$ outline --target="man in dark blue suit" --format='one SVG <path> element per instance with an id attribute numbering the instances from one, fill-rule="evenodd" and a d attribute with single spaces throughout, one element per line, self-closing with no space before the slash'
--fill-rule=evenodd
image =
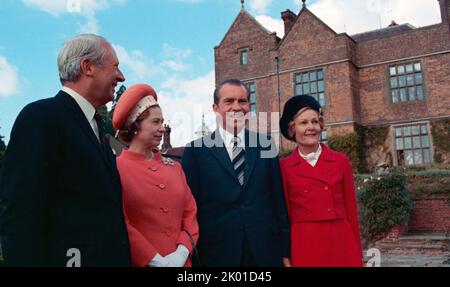
<path id="1" fill-rule="evenodd" d="M 13 127 L 0 177 L 0 194 L 2 206 L 0 217 L 0 233 L 5 266 L 130 266 L 130 254 L 128 237 L 122 207 L 121 183 L 112 151 L 102 129 L 102 122 L 95 110 L 113 99 L 116 84 L 125 80 L 118 66 L 118 59 L 111 44 L 104 38 L 94 35 L 80 35 L 66 42 L 58 57 L 59 73 L 63 88 L 55 97 L 37 101 L 26 106 L 18 116 Z"/>
<path id="2" fill-rule="evenodd" d="M 213 109 L 218 118 L 218 129 L 209 136 L 204 137 L 188 144 L 183 154 L 182 163 L 188 183 L 197 203 L 200 235 L 197 247 L 201 266 L 227 267 L 246 266 L 289 266 L 289 226 L 278 160 L 276 156 L 275 146 L 267 135 L 265 136 L 245 130 L 246 119 L 249 109 L 249 93 L 245 86 L 238 80 L 231 79 L 223 82 L 215 89 Z"/>

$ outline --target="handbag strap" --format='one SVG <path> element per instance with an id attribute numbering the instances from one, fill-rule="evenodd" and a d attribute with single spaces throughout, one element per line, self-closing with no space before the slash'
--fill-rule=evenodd
<path id="1" fill-rule="evenodd" d="M 194 241 L 190 233 L 186 230 L 184 230 L 188 236 L 189 239 L 192 247 L 193 253 L 197 259 L 199 267 L 201 267 L 200 258 L 198 254 L 198 252 Z"/>

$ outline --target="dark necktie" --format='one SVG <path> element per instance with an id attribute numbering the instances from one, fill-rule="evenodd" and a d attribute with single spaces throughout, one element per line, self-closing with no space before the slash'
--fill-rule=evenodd
<path id="1" fill-rule="evenodd" d="M 102 117 L 101 116 L 97 111 L 94 116 L 94 118 L 97 124 L 99 136 L 100 145 L 102 150 L 106 155 L 107 152 L 107 140 L 105 135 L 105 131 Z"/>
<path id="2" fill-rule="evenodd" d="M 233 140 L 232 159 L 232 163 L 236 172 L 237 177 L 241 186 L 244 184 L 244 179 L 245 159 L 245 151 L 243 147 L 239 147 L 238 145 L 239 139 L 238 137 L 234 137 Z"/>

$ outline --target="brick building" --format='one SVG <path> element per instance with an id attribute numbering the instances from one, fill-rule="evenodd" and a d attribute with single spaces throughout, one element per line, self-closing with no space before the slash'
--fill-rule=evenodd
<path id="1" fill-rule="evenodd" d="M 450 0 L 439 0 L 442 18 L 441 23 L 419 28 L 406 24 L 399 25 L 394 22 L 386 28 L 355 35 L 335 32 L 307 8 L 304 2 L 298 15 L 289 10 L 281 13 L 285 28 L 285 36 L 281 38 L 264 28 L 255 18 L 242 8 L 221 42 L 215 49 L 215 62 L 216 84 L 228 78 L 237 78 L 245 82 L 251 90 L 251 110 L 255 112 L 279 112 L 290 97 L 301 94 L 309 94 L 317 98 L 323 106 L 326 128 L 322 136 L 324 140 L 355 134 L 361 148 L 366 169 L 372 172 L 378 164 L 385 163 L 392 165 L 413 165 L 439 162 L 450 163 L 449 141 L 450 137 Z M 293 144 L 283 139 L 281 144 L 284 149 L 293 149 Z M 271 133 L 279 135 L 276 123 Z"/>

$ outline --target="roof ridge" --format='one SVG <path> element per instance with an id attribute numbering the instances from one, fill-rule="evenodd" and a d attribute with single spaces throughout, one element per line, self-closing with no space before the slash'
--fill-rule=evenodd
<path id="1" fill-rule="evenodd" d="M 418 28 L 409 23 L 402 23 L 404 24 L 399 24 L 382 28 L 371 30 L 354 34 L 350 35 L 350 37 L 355 36 L 356 36 L 368 33 L 390 29 L 394 29 L 398 27 L 407 26 L 411 28 L 412 29 L 416 29 Z"/>

